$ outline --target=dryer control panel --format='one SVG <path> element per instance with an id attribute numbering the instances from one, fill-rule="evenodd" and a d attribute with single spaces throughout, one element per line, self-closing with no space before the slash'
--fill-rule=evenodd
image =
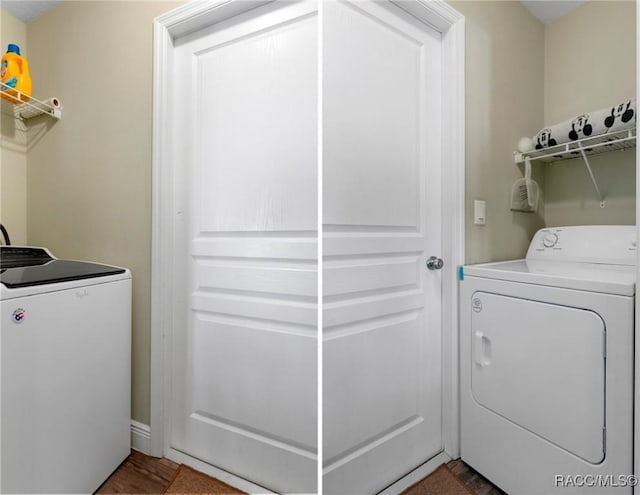
<path id="1" fill-rule="evenodd" d="M 546 228 L 538 231 L 531 242 L 527 255 L 528 259 L 567 261 L 632 265 L 636 265 L 636 227 L 632 225 L 619 226 L 609 225 L 607 226 L 577 226 Z"/>

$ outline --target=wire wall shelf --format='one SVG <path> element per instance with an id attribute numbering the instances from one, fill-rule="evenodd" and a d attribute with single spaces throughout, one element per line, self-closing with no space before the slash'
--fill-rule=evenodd
<path id="1" fill-rule="evenodd" d="M 47 115 L 58 120 L 62 118 L 62 110 L 58 98 L 51 98 L 45 101 L 24 94 L 3 83 L 0 82 L 0 88 L 3 93 L 8 93 L 2 96 L 3 102 L 3 106 L 6 104 L 12 104 L 12 112 L 15 117 L 21 120 L 26 120 L 41 115 Z"/>
<path id="2" fill-rule="evenodd" d="M 516 164 L 523 163 L 527 156 L 531 161 L 538 160 L 545 162 L 553 162 L 581 157 L 583 152 L 588 156 L 612 151 L 629 149 L 636 147 L 636 127 L 601 135 L 593 136 L 570 142 L 538 150 L 533 150 L 525 153 L 514 151 L 514 160 Z"/>
<path id="3" fill-rule="evenodd" d="M 589 137 L 550 147 L 526 152 L 514 151 L 514 161 L 517 165 L 528 159 L 532 161 L 538 160 L 546 163 L 578 158 L 582 158 L 599 199 L 601 208 L 605 208 L 605 197 L 598 185 L 589 161 L 589 156 L 614 151 L 622 151 L 636 147 L 636 127 L 632 128 Z"/>

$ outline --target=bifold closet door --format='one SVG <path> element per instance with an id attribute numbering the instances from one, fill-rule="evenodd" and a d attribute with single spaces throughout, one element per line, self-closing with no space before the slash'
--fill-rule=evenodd
<path id="1" fill-rule="evenodd" d="M 173 315 L 171 341 L 168 447 L 279 492 L 312 493 L 316 491 L 317 455 L 317 264 L 318 48 L 322 50 L 324 272 L 323 404 L 324 494 L 375 494 L 442 450 L 441 309 L 441 272 L 427 270 L 424 263 L 431 255 L 441 256 L 441 35 L 391 2 L 357 1 L 323 1 L 323 26 L 318 26 L 318 3 L 276 1 L 262 5 L 175 40 L 171 56 L 173 79 L 171 122 L 173 144 L 173 266 Z M 318 28 L 324 45 L 318 46 Z"/>
<path id="2" fill-rule="evenodd" d="M 365 494 L 378 492 L 442 450 L 441 303 L 441 272 L 426 270 L 425 261 L 432 255 L 441 256 L 441 35 L 391 2 L 360 1 L 324 2 L 323 27 L 323 322 L 323 402 L 324 494 Z"/>
<path id="3" fill-rule="evenodd" d="M 317 91 L 317 6 L 315 2 L 272 2 L 176 40 L 173 55 L 174 88 L 181 88 L 174 102 L 172 129 L 176 132 L 174 197 L 175 201 L 174 246 L 173 287 L 175 305 L 171 351 L 171 419 L 169 447 L 278 492 L 312 493 L 316 491 L 317 463 Z"/>

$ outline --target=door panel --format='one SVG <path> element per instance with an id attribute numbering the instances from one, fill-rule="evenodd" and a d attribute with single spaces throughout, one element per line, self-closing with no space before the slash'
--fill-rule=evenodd
<path id="1" fill-rule="evenodd" d="M 391 2 L 328 2 L 323 5 L 323 292 L 323 397 L 324 493 L 375 493 L 442 450 L 441 413 L 441 278 L 439 272 L 427 272 L 424 263 L 431 254 L 441 254 L 440 128 L 440 34 L 423 25 Z"/>
<path id="2" fill-rule="evenodd" d="M 416 339 L 418 313 L 414 311 L 409 314 L 351 328 L 350 334 L 343 332 L 325 340 L 324 350 L 333 360 L 343 363 L 343 376 L 326 369 L 325 376 L 336 381 L 324 383 L 326 388 L 332 390 L 332 400 L 345 406 L 355 404 L 359 408 L 376 412 L 360 416 L 353 414 L 343 416 L 344 410 L 336 407 L 328 408 L 324 420 L 328 428 L 325 456 L 329 462 L 340 454 L 362 444 L 384 432 L 390 432 L 416 417 L 417 405 L 418 349 L 413 346 Z M 344 375 L 348 377 L 348 386 L 344 386 Z M 386 403 L 381 407 L 381 397 Z"/>
<path id="3" fill-rule="evenodd" d="M 324 293 L 326 297 L 371 291 L 392 290 L 400 287 L 411 288 L 416 288 L 419 282 L 418 262 L 419 256 L 399 256 L 391 259 L 388 255 L 374 258 L 340 260 L 336 259 L 325 267 L 323 274 Z"/>
<path id="4" fill-rule="evenodd" d="M 193 54 L 195 123 L 203 132 L 196 136 L 196 159 L 216 165 L 201 167 L 195 178 L 200 189 L 198 211 L 201 232 L 250 231 L 285 231 L 312 230 L 316 229 L 317 205 L 311 200 L 317 197 L 317 176 L 310 173 L 315 165 L 317 138 L 317 92 L 313 85 L 317 84 L 317 30 L 315 13 L 291 19 L 277 19 L 274 24 L 236 38 L 213 34 L 210 42 L 194 48 Z"/>
<path id="5" fill-rule="evenodd" d="M 278 328 L 272 323 L 259 323 L 254 320 L 238 321 L 234 318 L 214 317 L 199 313 L 195 326 L 195 342 L 193 360 L 194 374 L 199 378 L 194 382 L 193 401 L 194 414 L 223 420 L 231 417 L 236 425 L 246 425 L 256 432 L 262 432 L 289 444 L 312 450 L 316 442 L 314 420 L 315 414 L 315 388 L 300 389 L 300 376 L 309 379 L 310 371 L 306 360 L 315 350 L 315 343 L 302 331 L 299 335 L 282 325 Z M 296 402 L 300 405 L 292 404 L 291 390 L 297 390 Z M 274 385 L 264 387 L 265 375 Z M 265 414 L 265 410 L 272 410 L 276 407 L 278 414 Z"/>
<path id="6" fill-rule="evenodd" d="M 323 128 L 325 145 L 323 158 L 326 164 L 342 164 L 341 173 L 332 173 L 331 167 L 324 175 L 324 186 L 332 199 L 325 204 L 323 222 L 328 225 L 382 226 L 415 228 L 418 220 L 419 168 L 420 138 L 417 134 L 420 109 L 418 102 L 421 91 L 420 59 L 422 43 L 405 34 L 402 27 L 390 23 L 396 20 L 372 14 L 348 2 L 331 2 L 326 5 L 325 53 L 324 108 L 326 120 Z M 381 195 L 388 195 L 394 201 L 381 201 Z M 384 143 L 377 146 L 371 143 Z"/>
<path id="7" fill-rule="evenodd" d="M 177 121 L 172 124 L 180 133 L 175 160 L 185 171 L 176 179 L 174 294 L 176 305 L 172 341 L 172 410 L 170 447 L 279 492 L 315 492 L 317 469 L 317 79 L 317 20 L 315 3 L 273 2 L 188 36 L 175 44 L 175 84 L 185 89 L 183 101 L 176 102 Z"/>
<path id="8" fill-rule="evenodd" d="M 527 430 L 594 464 L 601 462 L 604 457 L 603 430 L 605 426 L 605 325 L 600 316 L 591 311 L 476 291 L 473 295 L 472 330 L 472 364 L 471 387 L 473 396 L 478 403 Z"/>

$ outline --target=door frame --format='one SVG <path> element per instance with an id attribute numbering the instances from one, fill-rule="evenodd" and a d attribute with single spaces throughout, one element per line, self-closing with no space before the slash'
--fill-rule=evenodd
<path id="1" fill-rule="evenodd" d="M 150 432 L 149 453 L 154 456 L 165 456 L 169 450 L 171 380 L 172 288 L 173 244 L 173 184 L 174 172 L 170 158 L 174 147 L 173 136 L 165 124 L 171 121 L 171 109 L 179 95 L 179 90 L 170 82 L 174 41 L 180 37 L 268 3 L 273 0 L 208 0 L 189 3 L 154 19 L 152 173 L 151 348 Z M 464 263 L 465 165 L 465 33 L 464 17 L 442 0 L 389 0 L 394 4 L 442 34 L 443 69 L 442 155 L 443 159 L 442 190 L 443 234 L 442 256 L 445 260 L 443 271 L 443 336 L 443 445 L 445 453 L 452 458 L 459 457 L 458 298 L 458 267 Z"/>

